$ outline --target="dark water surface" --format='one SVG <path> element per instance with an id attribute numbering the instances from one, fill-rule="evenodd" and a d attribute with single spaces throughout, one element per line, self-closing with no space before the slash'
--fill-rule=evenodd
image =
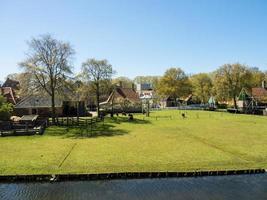
<path id="1" fill-rule="evenodd" d="M 0 184 L 0 200 L 31 200 L 35 199 L 42 200 L 65 200 L 96 199 L 118 200 L 122 199 L 137 200 L 144 199 L 153 200 L 164 199 L 169 200 L 176 199 L 174 200 L 184 199 L 188 200 L 209 199 L 215 200 L 236 199 L 244 200 L 245 199 L 267 199 L 267 174 L 259 174 L 255 175 L 222 176 L 210 177 L 188 178 L 174 178 L 152 179 L 117 180 L 103 181 L 76 181 L 49 183 L 6 183 Z"/>

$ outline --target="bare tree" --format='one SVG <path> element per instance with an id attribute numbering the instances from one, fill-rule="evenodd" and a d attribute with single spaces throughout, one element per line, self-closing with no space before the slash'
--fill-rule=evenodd
<path id="1" fill-rule="evenodd" d="M 64 42 L 54 39 L 50 34 L 44 35 L 38 38 L 34 38 L 28 42 L 29 50 L 26 60 L 18 64 L 23 68 L 25 72 L 33 75 L 34 83 L 41 87 L 51 98 L 52 120 L 55 124 L 55 117 L 56 113 L 55 108 L 55 96 L 57 91 L 62 88 L 66 79 L 68 75 L 72 74 L 71 68 L 71 59 L 75 52 L 72 48 L 69 43 Z"/>
<path id="2" fill-rule="evenodd" d="M 100 60 L 92 59 L 88 59 L 87 61 L 82 64 L 82 76 L 85 81 L 92 84 L 92 88 L 95 94 L 96 97 L 97 111 L 99 117 L 99 112 L 100 108 L 99 106 L 100 102 L 101 88 L 106 85 L 107 82 L 111 80 L 112 76 L 115 72 L 112 68 L 112 65 L 107 62 L 109 61 L 105 60 Z"/>

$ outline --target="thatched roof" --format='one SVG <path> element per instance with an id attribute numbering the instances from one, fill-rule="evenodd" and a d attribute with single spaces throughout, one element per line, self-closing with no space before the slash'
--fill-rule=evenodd
<path id="1" fill-rule="evenodd" d="M 101 103 L 101 105 L 107 104 L 112 102 L 113 98 L 116 102 L 116 99 L 120 99 L 120 98 L 129 100 L 129 101 L 133 103 L 137 103 L 141 101 L 140 100 L 138 93 L 134 90 L 135 89 L 129 88 L 116 87 L 109 96 L 107 100 L 106 101 Z"/>

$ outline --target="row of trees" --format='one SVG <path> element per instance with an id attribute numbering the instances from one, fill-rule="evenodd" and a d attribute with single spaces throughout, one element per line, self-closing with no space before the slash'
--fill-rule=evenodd
<path id="1" fill-rule="evenodd" d="M 248 66 L 238 63 L 233 64 L 226 64 L 220 67 L 212 73 L 201 73 L 190 76 L 188 76 L 179 68 L 171 68 L 166 71 L 162 78 L 160 78 L 156 87 L 157 92 L 161 95 L 169 95 L 175 98 L 178 97 L 184 97 L 190 94 L 194 94 L 202 103 L 206 103 L 211 96 L 215 96 L 220 101 L 227 101 L 232 100 L 235 108 L 237 108 L 237 98 L 242 88 L 246 88 L 249 92 L 253 87 L 257 87 L 261 86 L 262 81 L 267 79 L 267 73 L 262 72 L 257 68 L 252 68 Z"/>
<path id="2" fill-rule="evenodd" d="M 72 60 L 75 52 L 69 43 L 57 40 L 49 35 L 45 35 L 38 38 L 34 38 L 28 42 L 29 49 L 25 60 L 19 64 L 22 68 L 24 72 L 10 77 L 19 80 L 21 85 L 21 96 L 34 92 L 44 92 L 51 97 L 53 123 L 55 120 L 55 97 L 58 95 L 64 95 L 67 91 L 71 91 L 74 96 L 83 99 L 94 98 L 97 106 L 98 114 L 101 94 L 108 94 L 114 85 L 122 81 L 125 87 L 131 87 L 132 83 L 151 83 L 159 97 L 170 96 L 176 99 L 186 96 L 193 93 L 202 103 L 206 103 L 211 95 L 216 96 L 218 100 L 227 101 L 232 99 L 236 107 L 236 97 L 243 86 L 249 89 L 260 85 L 262 81 L 267 75 L 256 68 L 252 68 L 238 63 L 234 64 L 227 64 L 222 66 L 214 72 L 210 73 L 201 73 L 189 76 L 180 68 L 169 68 L 162 77 L 156 76 L 139 76 L 132 80 L 126 77 L 112 78 L 115 72 L 107 60 L 103 60 L 89 59 L 82 63 L 81 72 L 76 76 L 73 75 L 72 68 L 73 70 Z"/>
<path id="3" fill-rule="evenodd" d="M 94 93 L 96 97 L 97 110 L 99 114 L 99 107 L 101 90 L 105 89 L 108 84 L 111 80 L 111 78 L 114 73 L 112 66 L 105 60 L 87 59 L 82 65 L 81 73 L 77 76 L 73 78 L 72 65 L 72 59 L 75 52 L 69 43 L 68 43 L 54 39 L 51 35 L 45 35 L 38 38 L 33 38 L 29 43 L 28 41 L 29 48 L 26 59 L 19 64 L 24 71 L 24 76 L 23 78 L 27 80 L 24 84 L 33 91 L 38 92 L 44 92 L 51 97 L 52 119 L 53 123 L 55 123 L 55 99 L 57 95 L 64 95 L 67 90 L 78 94 L 85 89 L 88 89 Z"/>

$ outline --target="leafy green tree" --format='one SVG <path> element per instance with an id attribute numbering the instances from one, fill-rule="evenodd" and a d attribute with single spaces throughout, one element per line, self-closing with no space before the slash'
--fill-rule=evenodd
<path id="1" fill-rule="evenodd" d="M 55 112 L 56 114 L 55 105 L 55 97 L 57 92 L 65 85 L 65 81 L 68 76 L 72 74 L 71 67 L 71 59 L 74 53 L 74 51 L 69 43 L 63 42 L 55 39 L 50 35 L 44 35 L 39 38 L 34 38 L 28 43 L 29 47 L 29 51 L 26 60 L 20 63 L 20 65 L 24 70 L 25 73 L 30 74 L 32 79 L 31 83 L 37 87 L 42 88 L 51 98 L 52 117 L 53 125 L 55 122 Z"/>
<path id="2" fill-rule="evenodd" d="M 112 76 L 115 72 L 113 69 L 111 64 L 109 64 L 107 60 L 88 59 L 88 60 L 83 63 L 82 66 L 82 72 L 81 74 L 83 79 L 88 85 L 91 84 L 91 88 L 96 97 L 97 111 L 99 117 L 100 111 L 100 106 L 99 108 L 101 91 L 103 91 L 107 86 L 107 82 L 108 84 L 111 80 Z"/>
<path id="3" fill-rule="evenodd" d="M 251 89 L 253 87 L 260 87 L 262 83 L 262 82 L 265 78 L 265 76 L 264 72 L 260 71 L 257 67 L 255 67 L 247 69 L 249 70 L 251 74 L 251 78 L 249 84 L 250 84 L 250 88 L 247 89 Z"/>
<path id="4" fill-rule="evenodd" d="M 153 85 L 153 86 L 157 83 L 160 78 L 160 76 L 138 76 L 134 78 L 134 82 L 137 83 L 141 84 L 142 83 L 149 83 Z"/>
<path id="5" fill-rule="evenodd" d="M 121 83 L 123 87 L 127 88 L 131 88 L 133 83 L 134 83 L 132 80 L 127 77 L 116 77 L 118 78 L 114 78 L 112 81 L 112 85 L 113 84 L 117 85 Z"/>
<path id="6" fill-rule="evenodd" d="M 0 120 L 5 121 L 10 119 L 11 115 L 11 114 L 13 111 L 13 105 L 9 103 L 7 103 L 5 97 L 4 98 L 1 94 L 0 97 Z"/>
<path id="7" fill-rule="evenodd" d="M 17 80 L 19 83 L 19 89 L 20 90 L 16 91 L 16 95 L 17 94 L 19 98 L 22 98 L 39 92 L 40 94 L 39 85 L 34 84 L 33 79 L 34 78 L 32 74 L 28 73 L 13 73 L 8 75 L 7 78 L 9 78 L 13 80 Z"/>
<path id="8" fill-rule="evenodd" d="M 212 80 L 208 74 L 206 73 L 201 73 L 191 76 L 191 81 L 193 89 L 193 91 L 194 95 L 198 97 L 201 101 L 203 103 L 207 103 L 207 102 L 210 97 L 212 93 L 212 89 L 213 85 Z"/>
<path id="9" fill-rule="evenodd" d="M 159 81 L 157 89 L 159 95 L 164 96 L 170 96 L 176 99 L 179 97 L 184 97 L 190 94 L 191 92 L 191 86 L 190 81 L 188 77 L 181 68 L 171 68 L 167 70 L 164 75 Z"/>
<path id="10" fill-rule="evenodd" d="M 234 103 L 234 107 L 237 108 L 237 97 L 243 87 L 247 88 L 250 87 L 250 81 L 252 77 L 252 75 L 247 66 L 239 64 L 240 63 L 236 63 L 234 64 L 226 64 L 220 67 L 215 73 L 215 78 L 214 83 L 217 96 L 221 99 L 227 100 L 232 99 Z"/>

